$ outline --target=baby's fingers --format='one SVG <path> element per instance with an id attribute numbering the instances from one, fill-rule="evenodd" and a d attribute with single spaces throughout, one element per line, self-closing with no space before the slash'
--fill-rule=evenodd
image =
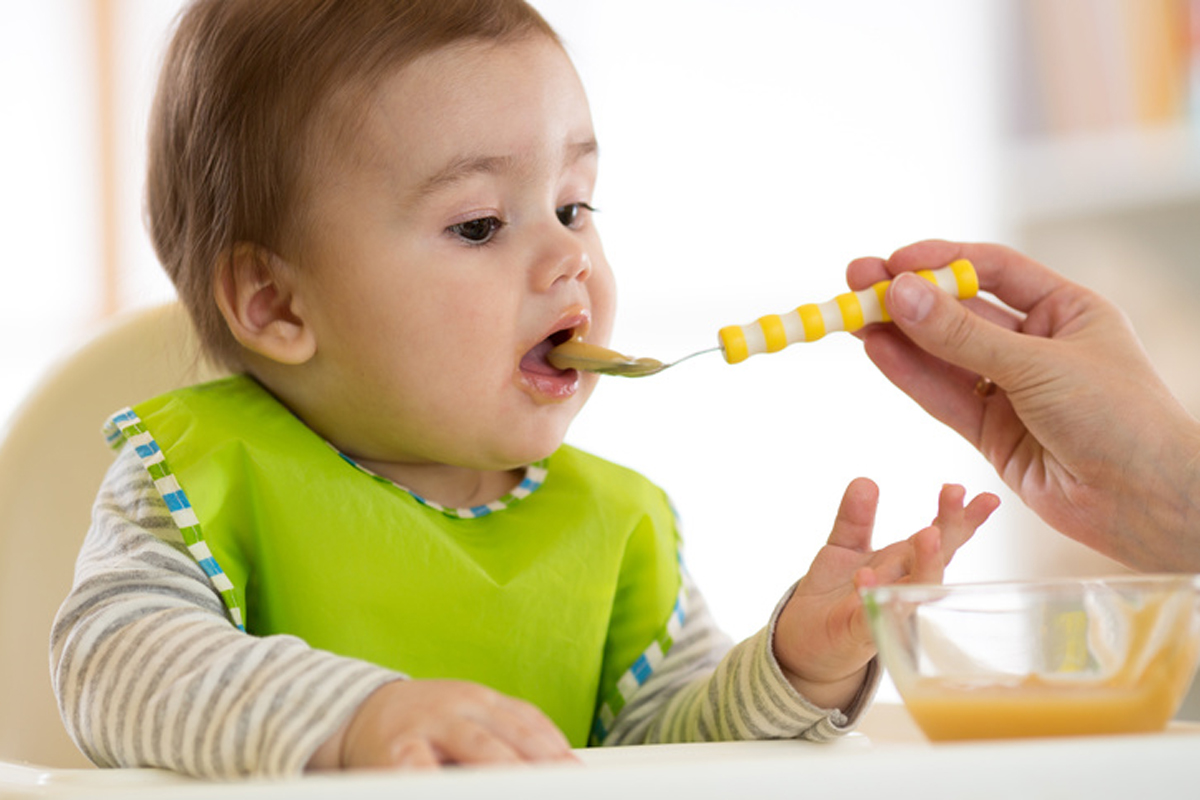
<path id="1" fill-rule="evenodd" d="M 392 748 L 388 759 L 384 762 L 387 766 L 410 769 L 437 769 L 441 764 L 441 760 L 430 743 L 422 739 L 399 741 Z"/>
<path id="2" fill-rule="evenodd" d="M 944 569 L 949 557 L 943 557 L 943 534 L 938 527 L 930 526 L 913 535 L 908 540 L 912 548 L 912 569 L 905 580 L 916 583 L 942 583 L 944 576 Z"/>
<path id="3" fill-rule="evenodd" d="M 495 724 L 485 724 L 471 720 L 458 720 L 438 735 L 432 743 L 435 749 L 441 752 L 443 763 L 460 764 L 514 764 L 525 760 L 503 728 L 497 730 Z"/>
<path id="4" fill-rule="evenodd" d="M 997 495 L 985 492 L 973 498 L 964 511 L 965 522 L 974 529 L 982 525 L 999 506 L 1001 501 Z"/>
<path id="5" fill-rule="evenodd" d="M 855 575 L 855 587 L 883 585 L 901 582 L 940 582 L 944 566 L 942 559 L 942 533 L 936 525 L 922 530 L 902 541 L 894 543 L 876 553 L 869 564 Z"/>
<path id="6" fill-rule="evenodd" d="M 934 523 L 942 532 L 942 547 L 947 564 L 957 550 L 973 536 L 977 528 L 984 523 L 999 504 L 999 497 L 990 493 L 983 493 L 977 496 L 964 508 L 965 489 L 960 485 L 948 484 L 943 486 L 939 496 L 939 511 Z"/>
<path id="7" fill-rule="evenodd" d="M 870 552 L 871 538 L 877 509 L 879 490 L 874 482 L 866 478 L 855 478 L 847 487 L 843 495 L 828 542 L 829 545 L 863 553 Z"/>
<path id="8" fill-rule="evenodd" d="M 496 703 L 483 714 L 467 716 L 454 721 L 436 734 L 431 743 L 443 763 L 468 764 L 509 764 L 558 760 L 576 760 L 565 737 L 536 707 L 511 697 L 496 695 Z"/>
<path id="9" fill-rule="evenodd" d="M 390 767 L 431 768 L 443 764 L 504 764 L 556 760 L 576 760 L 564 735 L 536 706 L 475 683 L 449 680 L 400 680 L 384 685 L 364 701 L 336 742 L 340 767 Z"/>
<path id="10" fill-rule="evenodd" d="M 534 705 L 508 696 L 501 696 L 501 708 L 490 724 L 516 751 L 523 760 L 533 761 L 554 760 L 577 760 L 571 751 L 570 743 L 560 729 Z"/>

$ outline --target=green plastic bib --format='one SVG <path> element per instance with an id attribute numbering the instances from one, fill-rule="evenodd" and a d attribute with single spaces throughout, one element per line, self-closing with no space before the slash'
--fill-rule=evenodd
<path id="1" fill-rule="evenodd" d="M 366 660 L 421 678 L 453 678 L 479 682 L 538 705 L 577 746 L 603 739 L 612 718 L 670 645 L 682 617 L 676 523 L 664 492 L 636 473 L 566 446 L 535 467 L 506 503 L 469 510 L 468 516 L 442 513 L 400 487 L 356 467 L 305 426 L 250 377 L 238 376 L 166 394 L 113 417 L 108 432 L 114 447 L 127 440 L 136 448 L 173 514 L 192 553 L 220 591 L 234 622 L 254 635 L 293 634 L 318 648 Z"/>

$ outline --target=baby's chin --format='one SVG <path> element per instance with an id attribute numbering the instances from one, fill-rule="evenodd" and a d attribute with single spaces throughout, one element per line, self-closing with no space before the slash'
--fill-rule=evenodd
<path id="1" fill-rule="evenodd" d="M 539 461 L 550 456 L 562 447 L 568 440 L 571 427 L 576 417 L 583 407 L 586 396 L 590 393 L 590 389 L 581 396 L 577 397 L 578 403 L 573 403 L 568 407 L 560 407 L 556 410 L 562 413 L 562 418 L 558 419 L 553 427 L 549 426 L 528 439 L 521 447 L 522 453 L 521 465 L 525 465 Z"/>
<path id="2" fill-rule="evenodd" d="M 519 448 L 519 452 L 514 452 L 510 461 L 514 469 L 524 467 L 549 457 L 562 447 L 567 437 L 569 426 L 564 426 L 560 432 L 544 434 L 530 440 Z"/>

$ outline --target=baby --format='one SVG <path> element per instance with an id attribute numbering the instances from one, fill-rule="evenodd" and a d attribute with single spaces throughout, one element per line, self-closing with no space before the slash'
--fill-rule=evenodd
<path id="1" fill-rule="evenodd" d="M 614 318 L 614 281 L 592 217 L 598 148 L 582 85 L 554 31 L 522 0 L 198 0 L 183 12 L 165 61 L 151 125 L 147 208 L 154 244 L 208 350 L 233 376 L 142 402 L 114 416 L 107 429 L 118 456 L 100 491 L 74 584 L 52 631 L 52 671 L 64 722 L 83 752 L 100 766 L 160 766 L 200 776 L 288 775 L 305 769 L 569 760 L 584 745 L 756 738 L 830 739 L 850 728 L 870 700 L 879 670 L 856 588 L 895 581 L 941 581 L 945 563 L 996 507 L 996 497 L 945 487 L 933 526 L 877 552 L 869 546 L 878 492 L 864 479 L 849 486 L 827 544 L 758 634 L 730 649 L 681 563 L 676 519 L 663 492 L 638 474 L 562 444 L 568 427 L 594 388 L 597 376 L 552 368 L 545 355 L 566 338 L 606 344 Z"/>

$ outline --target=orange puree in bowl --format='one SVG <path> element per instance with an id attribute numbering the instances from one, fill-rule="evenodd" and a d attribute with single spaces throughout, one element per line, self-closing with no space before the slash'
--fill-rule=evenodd
<path id="1" fill-rule="evenodd" d="M 965 688 L 930 679 L 921 682 L 905 696 L 905 705 L 919 726 L 932 741 L 973 739 L 1130 733 L 1163 730 L 1181 700 L 1180 682 L 1148 677 L 1142 684 L 1127 687 L 1059 685 L 1029 675 L 1018 684 L 1003 687 Z"/>
<path id="2" fill-rule="evenodd" d="M 1163 730 L 1177 709 L 1189 685 L 1195 662 L 1196 642 L 1189 630 L 1190 622 L 1187 615 L 1165 636 L 1159 631 L 1160 649 L 1140 665 L 1134 659 L 1108 679 L 1073 677 L 1068 670 L 1048 678 L 1035 675 L 1014 678 L 1011 684 L 970 685 L 963 680 L 923 677 L 901 691 L 907 709 L 928 738 L 935 741 L 1149 732 Z M 1132 615 L 1130 653 L 1145 652 L 1155 618 L 1156 603 Z"/>

